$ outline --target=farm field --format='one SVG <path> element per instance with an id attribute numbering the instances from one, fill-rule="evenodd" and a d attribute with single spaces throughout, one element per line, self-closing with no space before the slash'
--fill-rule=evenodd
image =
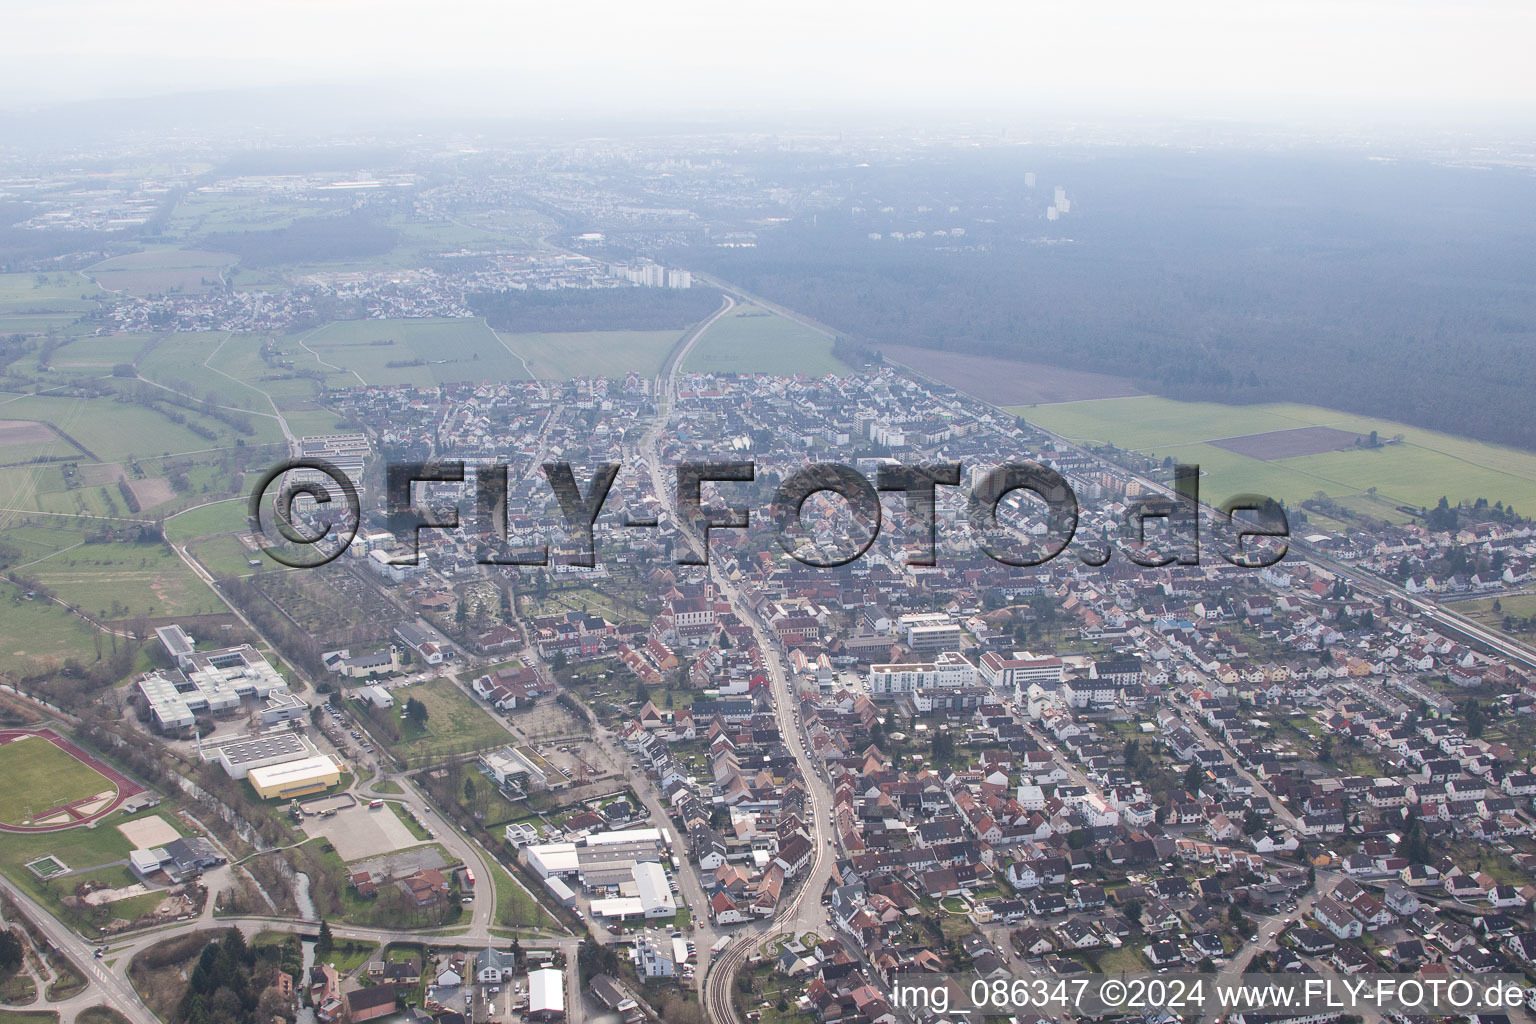
<path id="1" fill-rule="evenodd" d="M 201 415 L 194 410 L 174 409 L 188 421 L 215 433 L 218 439 L 211 441 L 149 408 L 113 397 L 85 398 L 58 398 L 26 394 L 0 404 L 0 419 L 22 419 L 46 422 L 75 442 L 97 461 L 117 461 L 136 456 L 140 457 L 203 451 L 218 445 L 233 445 L 238 435 L 224 423 Z"/>
<path id="2" fill-rule="evenodd" d="M 196 189 L 189 192 L 177 202 L 168 223 L 168 233 L 186 239 L 198 235 L 229 231 L 247 231 L 272 230 L 289 226 L 295 219 L 316 214 L 314 205 L 263 196 L 242 195 L 210 190 Z"/>
<path id="3" fill-rule="evenodd" d="M 1332 497 L 1368 496 L 1387 512 L 1392 505 L 1433 506 L 1443 494 L 1454 502 L 1482 497 L 1527 511 L 1536 506 L 1536 455 L 1395 423 L 1312 406 L 1280 404 L 1245 406 L 1179 402 L 1151 395 L 1008 409 L 1029 421 L 1075 441 L 1112 444 L 1158 458 L 1170 457 L 1202 466 L 1201 496 L 1212 503 L 1239 492 L 1258 492 L 1291 502 L 1307 498 L 1320 491 Z M 1320 426 L 1364 436 L 1374 430 L 1384 443 L 1401 434 L 1402 442 L 1382 446 L 1260 459 L 1216 444 L 1241 439 L 1235 446 L 1282 455 L 1299 435 L 1283 433 L 1267 439 L 1249 436 Z"/>
<path id="4" fill-rule="evenodd" d="M 533 377 L 540 379 L 568 379 L 581 376 L 621 377 L 633 370 L 644 377 L 652 377 L 659 372 L 666 357 L 683 333 L 675 331 L 608 331 L 604 332 L 520 333 L 496 332 L 503 343 L 524 360 Z"/>
<path id="5" fill-rule="evenodd" d="M 10 314 L 33 313 L 83 312 L 95 308 L 97 300 L 106 297 L 101 289 L 87 278 L 72 272 L 59 271 L 45 274 L 23 273 L 0 274 L 0 311 Z"/>
<path id="6" fill-rule="evenodd" d="M 95 264 L 86 271 L 94 281 L 107 290 L 125 292 L 140 296 L 175 291 L 191 293 L 209 290 L 221 286 L 221 274 L 237 260 L 232 254 L 191 250 L 164 250 L 123 255 Z"/>
<path id="7" fill-rule="evenodd" d="M 145 344 L 145 338 L 128 335 L 111 335 L 97 336 L 87 335 L 68 340 L 52 353 L 49 364 L 58 373 L 73 373 L 88 377 L 107 376 L 117 364 L 132 362 Z"/>
<path id="8" fill-rule="evenodd" d="M 212 391 L 218 395 L 222 404 L 269 414 L 271 410 L 265 391 L 246 379 L 232 379 L 205 365 L 226 346 L 259 346 L 261 342 L 254 336 L 212 332 L 177 332 L 157 336 L 147 347 L 142 337 L 137 338 L 140 346 L 148 349 L 137 359 L 136 368 L 142 378 L 191 393 L 200 399 Z"/>
<path id="9" fill-rule="evenodd" d="M 830 339 L 816 331 L 755 305 L 744 304 L 714 323 L 695 344 L 683 366 L 688 371 L 727 373 L 755 373 L 816 376 L 846 372 L 850 369 L 832 355 Z"/>
<path id="10" fill-rule="evenodd" d="M 527 379 L 520 361 L 507 350 L 495 333 L 479 318 L 337 321 L 309 333 L 285 339 L 285 346 L 298 349 L 290 354 L 297 364 L 328 371 L 343 370 L 353 383 L 384 384 L 439 383 L 463 381 Z M 390 366 L 389 363 L 416 363 L 420 365 Z"/>
<path id="11" fill-rule="evenodd" d="M 1084 401 L 1096 399 L 1133 396 L 1140 393 L 1127 379 L 1104 374 L 1070 370 L 1038 363 L 1031 363 L 907 346 L 880 346 L 883 356 L 960 390 L 997 405 L 1009 405 Z"/>
<path id="12" fill-rule="evenodd" d="M 110 781 L 90 767 L 41 737 L 30 736 L 8 742 L 0 742 L 0 771 L 9 782 L 0 795 L 0 824 L 19 825 L 29 824 L 36 815 L 115 789 Z"/>

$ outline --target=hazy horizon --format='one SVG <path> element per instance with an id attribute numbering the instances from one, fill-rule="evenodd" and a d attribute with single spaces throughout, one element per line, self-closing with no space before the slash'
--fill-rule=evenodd
<path id="1" fill-rule="evenodd" d="M 0 74 L 0 111 L 38 111 L 82 101 L 166 98 L 181 94 L 291 88 L 370 93 L 417 116 L 585 117 L 642 113 L 669 120 L 763 112 L 785 115 L 896 113 L 1210 117 L 1329 124 L 1353 117 L 1430 124 L 1527 120 L 1536 103 L 1536 76 L 1523 50 L 1536 33 L 1536 8 L 1509 2 L 1458 10 L 1442 4 L 1354 0 L 1237 7 L 1200 0 L 1155 8 L 1108 0 L 1054 10 L 1042 5 L 946 6 L 790 3 L 749 11 L 688 2 L 659 11 L 638 5 L 576 4 L 558 7 L 454 3 L 423 10 L 395 2 L 307 5 L 281 0 L 252 13 L 170 0 L 130 6 L 76 0 L 10 12 Z"/>

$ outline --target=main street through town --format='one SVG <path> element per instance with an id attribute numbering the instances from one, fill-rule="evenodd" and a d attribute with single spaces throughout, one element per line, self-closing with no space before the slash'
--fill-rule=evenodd
<path id="1" fill-rule="evenodd" d="M 797 887 L 780 905 L 772 921 L 737 926 L 733 942 L 712 959 L 701 949 L 699 971 L 703 978 L 703 1002 L 710 1019 L 719 1024 L 737 1019 L 731 993 L 736 972 L 761 944 L 778 934 L 827 933 L 827 912 L 820 897 L 835 868 L 835 831 L 831 824 L 832 793 L 809 753 L 798 720 L 796 703 L 777 643 L 755 611 L 747 605 L 738 587 L 709 560 L 706 541 L 677 512 L 674 483 L 661 477 L 660 441 L 675 397 L 677 373 L 690 351 L 715 320 L 729 312 L 736 302 L 728 293 L 720 310 L 673 349 L 656 383 L 658 409 L 656 418 L 634 449 L 644 463 L 653 489 L 669 517 L 699 555 L 709 562 L 709 578 L 738 617 L 751 628 L 770 684 L 780 734 L 795 761 L 806 789 L 807 825 L 812 835 L 813 861 L 800 877 L 789 881 Z M 699 906 L 707 915 L 707 903 Z"/>

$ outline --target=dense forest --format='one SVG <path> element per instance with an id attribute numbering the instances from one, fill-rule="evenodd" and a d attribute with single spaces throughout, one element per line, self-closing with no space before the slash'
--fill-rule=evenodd
<path id="1" fill-rule="evenodd" d="M 386 253 L 399 242 L 399 233 L 366 213 L 356 211 L 340 216 L 304 217 L 285 228 L 257 231 L 224 232 L 209 234 L 202 243 L 209 249 L 237 254 L 246 267 L 265 267 L 326 260 L 360 259 Z"/>
<path id="2" fill-rule="evenodd" d="M 1536 449 L 1536 418 L 1528 410 L 1536 379 L 1536 256 L 1525 227 L 1536 220 L 1536 180 L 1521 170 L 1459 168 L 1359 158 L 1222 153 L 1032 152 L 1019 151 L 846 172 L 851 208 L 803 213 L 778 229 L 759 232 L 757 247 L 688 249 L 692 264 L 823 321 L 872 349 L 895 343 L 1034 361 L 1128 377 L 1144 388 L 1173 397 L 1231 402 L 1303 401 Z M 1056 222 L 1044 218 L 1055 184 L 1064 185 L 1072 208 Z M 1038 188 L 1025 187 L 1024 170 L 1038 170 Z"/>
<path id="3" fill-rule="evenodd" d="M 710 288 L 671 289 L 624 287 L 604 289 L 577 289 L 482 292 L 465 296 L 471 309 L 496 329 L 517 332 L 535 332 L 681 329 L 706 318 L 721 306 L 721 293 Z"/>

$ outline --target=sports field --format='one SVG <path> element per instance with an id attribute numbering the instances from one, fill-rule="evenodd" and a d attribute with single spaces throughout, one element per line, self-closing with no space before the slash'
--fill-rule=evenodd
<path id="1" fill-rule="evenodd" d="M 1201 498 L 1214 502 L 1239 492 L 1255 492 L 1294 502 L 1322 492 L 1332 497 L 1368 495 L 1379 505 L 1433 506 L 1439 499 L 1501 501 L 1527 513 L 1536 507 L 1536 454 L 1470 440 L 1389 421 L 1311 406 L 1279 403 L 1247 406 L 1179 402 L 1150 395 L 1009 409 L 1029 421 L 1078 442 L 1116 445 L 1160 459 L 1168 457 L 1202 466 Z M 1345 435 L 1368 436 L 1374 429 L 1383 446 L 1358 448 L 1345 444 Z M 1337 433 L 1301 432 L 1301 428 L 1328 427 Z M 1310 454 L 1287 455 L 1298 447 Z"/>
<path id="2" fill-rule="evenodd" d="M 690 351 L 682 369 L 697 372 L 820 376 L 849 372 L 849 368 L 833 356 L 831 339 L 807 327 L 755 305 L 743 304 L 711 325 Z"/>
<path id="3" fill-rule="evenodd" d="M 603 332 L 519 333 L 497 332 L 501 341 L 524 361 L 535 379 L 570 379 L 576 377 L 598 377 L 621 378 L 632 371 L 648 378 L 658 374 L 667 355 L 681 337 L 682 331 L 607 331 Z"/>
<path id="4" fill-rule="evenodd" d="M 0 791 L 0 825 L 20 825 L 40 824 L 48 812 L 106 793 L 115 794 L 116 789 L 111 781 L 44 738 L 32 734 L 0 743 L 0 772 L 8 782 Z"/>

